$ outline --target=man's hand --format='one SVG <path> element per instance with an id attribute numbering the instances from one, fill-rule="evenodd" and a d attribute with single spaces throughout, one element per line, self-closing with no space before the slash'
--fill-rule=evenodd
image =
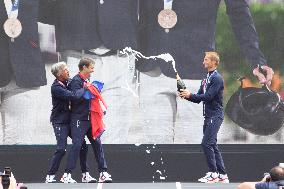
<path id="1" fill-rule="evenodd" d="M 7 189 L 16 189 L 17 185 L 16 180 L 13 174 L 11 172 L 10 183 L 9 188 Z"/>
<path id="2" fill-rule="evenodd" d="M 261 66 L 261 67 L 264 72 L 265 72 L 266 76 L 262 73 L 261 72 L 259 68 L 260 67 L 256 67 L 253 71 L 253 74 L 258 77 L 260 83 L 263 84 L 267 84 L 269 87 L 271 84 L 271 83 L 274 73 L 273 69 L 265 65 Z"/>
<path id="3" fill-rule="evenodd" d="M 182 92 L 178 92 L 178 95 L 182 98 L 189 98 L 191 94 L 187 89 L 181 89 L 180 91 Z"/>
<path id="4" fill-rule="evenodd" d="M 86 89 L 88 89 L 92 84 L 93 83 L 85 82 L 84 81 L 84 86 L 82 86 Z"/>
<path id="5" fill-rule="evenodd" d="M 266 182 L 270 180 L 271 180 L 270 174 L 269 173 L 265 173 L 264 176 L 260 182 Z"/>

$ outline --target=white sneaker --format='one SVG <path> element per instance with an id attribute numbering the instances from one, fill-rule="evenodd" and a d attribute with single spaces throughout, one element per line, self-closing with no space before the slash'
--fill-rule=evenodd
<path id="1" fill-rule="evenodd" d="M 215 183 L 219 181 L 218 176 L 219 176 L 218 173 L 214 172 L 207 172 L 205 176 L 197 180 L 200 182 L 205 183 Z"/>
<path id="2" fill-rule="evenodd" d="M 89 172 L 85 172 L 87 173 L 82 173 L 82 182 L 85 183 L 95 183 L 98 181 L 90 175 Z"/>
<path id="3" fill-rule="evenodd" d="M 56 182 L 55 177 L 55 175 L 47 175 L 46 178 L 45 183 L 52 183 Z"/>
<path id="4" fill-rule="evenodd" d="M 74 179 L 73 180 L 70 173 L 64 173 L 60 180 L 61 182 L 66 183 L 77 183 Z"/>
<path id="5" fill-rule="evenodd" d="M 99 181 L 101 183 L 111 183 L 112 181 L 111 175 L 109 173 L 105 172 L 101 172 L 100 174 Z"/>
<path id="6" fill-rule="evenodd" d="M 229 183 L 229 180 L 227 174 L 219 174 L 219 175 L 218 179 L 220 183 Z"/>

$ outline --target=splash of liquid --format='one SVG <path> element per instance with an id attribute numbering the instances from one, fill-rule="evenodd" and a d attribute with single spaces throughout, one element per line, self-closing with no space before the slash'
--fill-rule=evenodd
<path id="1" fill-rule="evenodd" d="M 150 59 L 154 59 L 155 60 L 158 58 L 163 60 L 166 62 L 171 62 L 172 66 L 174 70 L 178 77 L 178 73 L 177 72 L 174 58 L 168 53 L 164 53 L 156 56 L 144 56 L 141 52 L 134 50 L 130 47 L 125 47 L 123 50 L 119 51 L 120 55 L 126 55 L 128 59 L 128 62 L 130 62 L 130 56 L 132 56 L 136 59 L 134 60 L 138 60 L 138 58 Z M 121 86 L 121 88 L 125 89 L 132 93 L 132 94 L 134 97 L 139 98 L 138 94 L 136 94 L 132 88 L 129 85 L 126 80 L 126 88 L 125 86 Z M 136 83 L 136 88 L 135 90 L 137 91 L 140 84 L 141 83 Z"/>
<path id="2" fill-rule="evenodd" d="M 130 47 L 128 47 L 124 48 L 121 52 L 120 50 L 120 54 L 129 56 L 129 54 L 134 55 L 135 59 L 138 60 L 138 58 L 151 59 L 157 60 L 156 59 L 158 58 L 164 60 L 166 62 L 171 62 L 173 68 L 176 73 L 177 73 L 177 71 L 175 65 L 175 61 L 173 57 L 169 53 L 165 53 L 155 56 L 144 56 L 141 52 L 134 50 Z"/>

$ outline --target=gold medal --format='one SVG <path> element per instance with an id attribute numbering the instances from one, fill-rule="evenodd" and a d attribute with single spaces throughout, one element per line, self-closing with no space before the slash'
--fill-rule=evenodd
<path id="1" fill-rule="evenodd" d="M 20 35 L 22 31 L 22 26 L 20 21 L 16 18 L 8 18 L 5 22 L 3 26 L 4 28 L 5 33 L 10 37 L 12 38 L 12 40 Z"/>
<path id="2" fill-rule="evenodd" d="M 167 30 L 174 27 L 176 25 L 177 21 L 177 14 L 171 9 L 165 9 L 161 11 L 160 12 L 158 15 L 158 22 L 161 27 L 166 29 Z"/>

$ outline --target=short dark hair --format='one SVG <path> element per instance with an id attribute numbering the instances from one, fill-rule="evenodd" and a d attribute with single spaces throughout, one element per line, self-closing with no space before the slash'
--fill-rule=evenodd
<path id="1" fill-rule="evenodd" d="M 90 64 L 95 64 L 94 60 L 93 60 L 89 58 L 82 58 L 79 63 L 78 66 L 79 70 L 82 71 L 84 66 L 89 67 Z"/>
<path id="2" fill-rule="evenodd" d="M 269 173 L 270 173 L 271 180 L 274 181 L 284 180 L 284 169 L 282 167 L 276 166 L 272 168 Z"/>

